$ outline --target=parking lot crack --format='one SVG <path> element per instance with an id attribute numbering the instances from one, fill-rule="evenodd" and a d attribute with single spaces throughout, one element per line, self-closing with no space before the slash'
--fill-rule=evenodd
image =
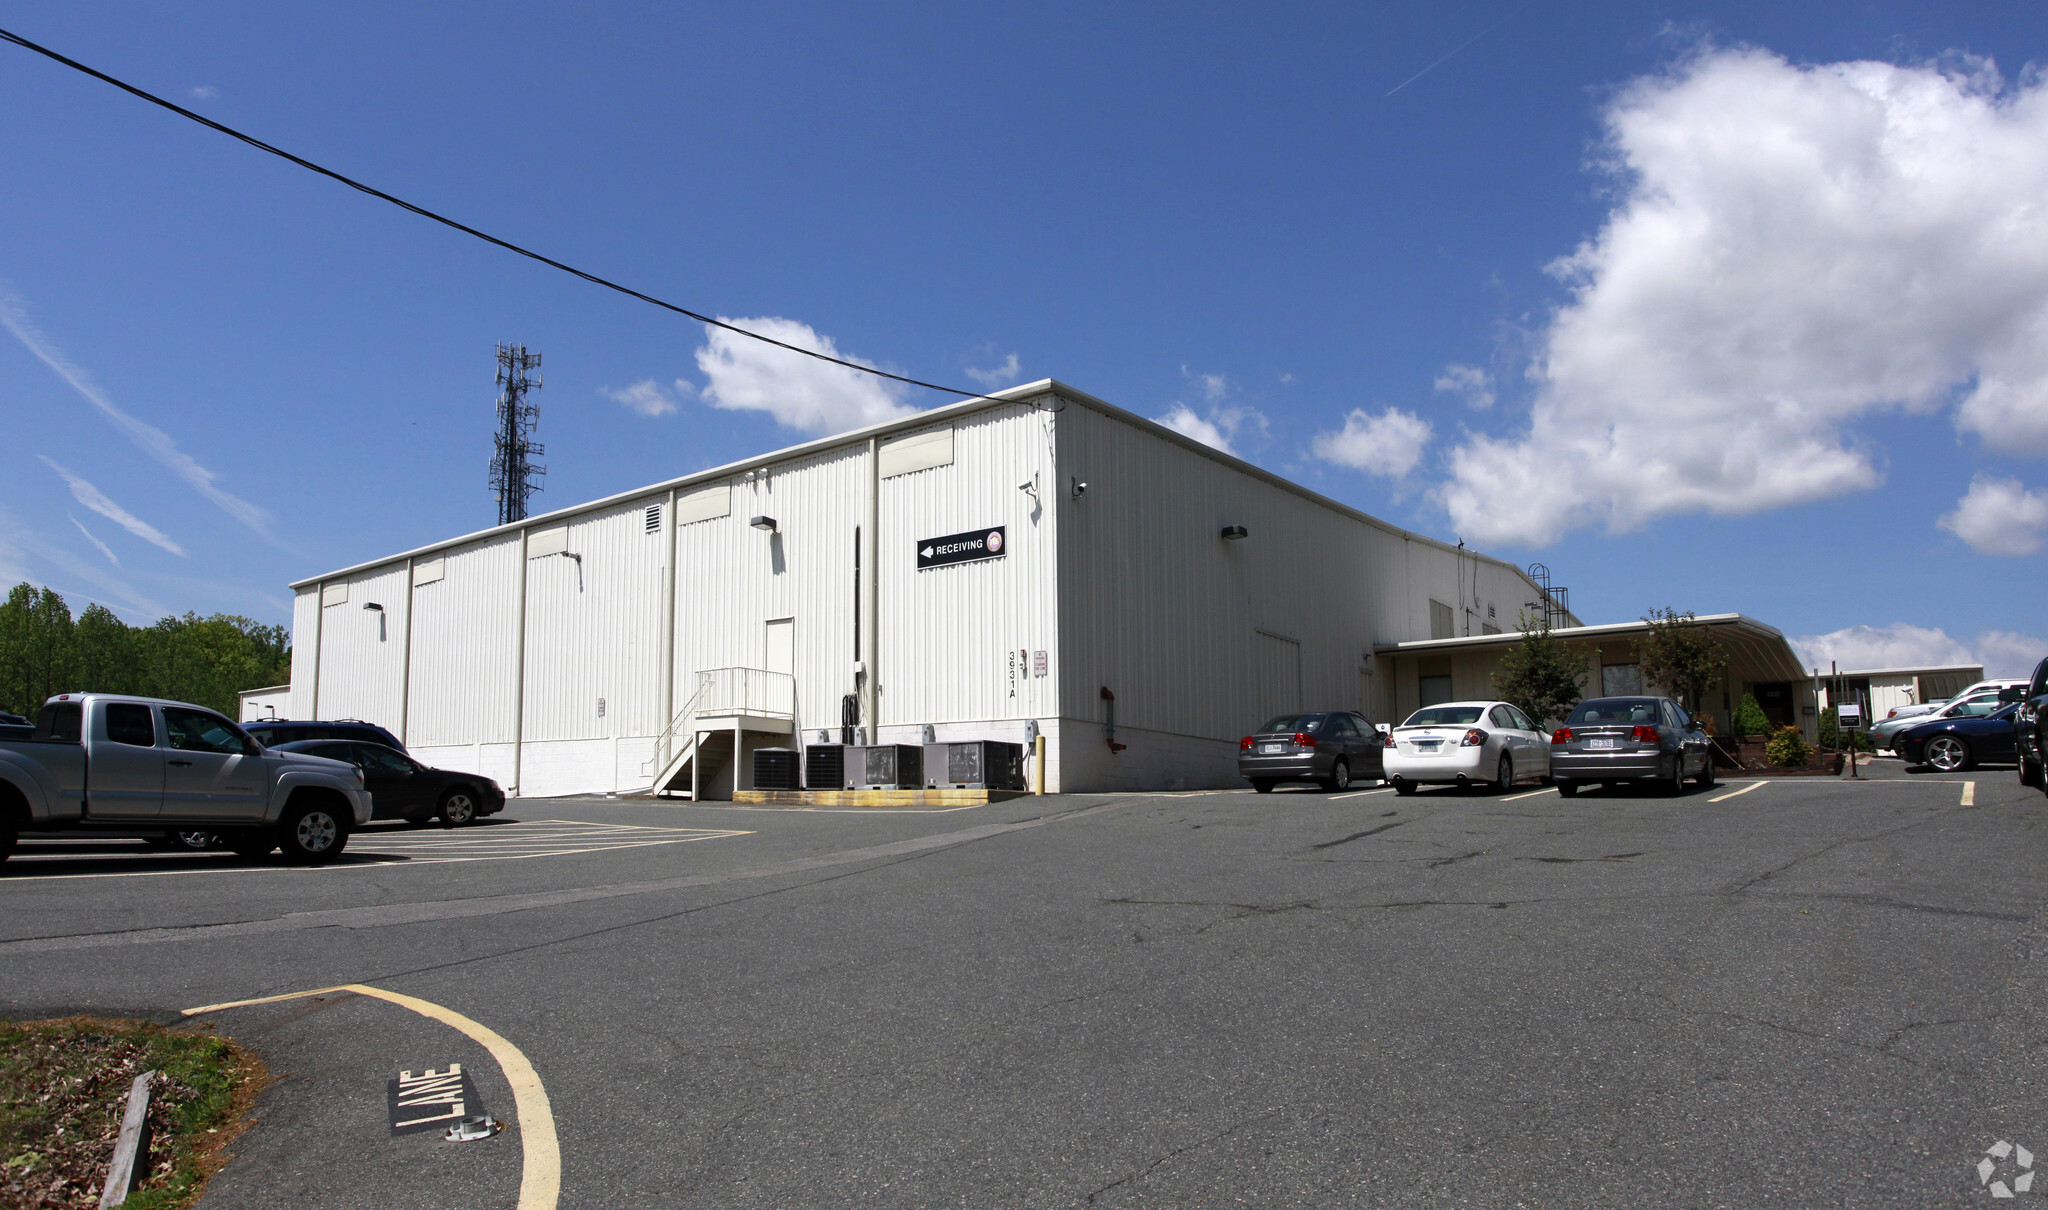
<path id="1" fill-rule="evenodd" d="M 1339 839 L 1312 845 L 1312 849 L 1319 850 L 1332 848 L 1381 833 L 1414 821 L 1415 820 L 1399 820 L 1354 833 Z"/>
<path id="2" fill-rule="evenodd" d="M 1284 1110 L 1284 1106 L 1277 1106 L 1233 1124 L 1221 1130 L 1165 1153 L 1152 1160 L 1144 1167 L 1089 1192 L 1085 1198 L 1085 1204 L 1093 1205 L 1098 1197 L 1112 1190 L 1147 1176 L 1161 1166 L 1182 1155 L 1217 1142 L 1245 1128 L 1273 1117 Z"/>

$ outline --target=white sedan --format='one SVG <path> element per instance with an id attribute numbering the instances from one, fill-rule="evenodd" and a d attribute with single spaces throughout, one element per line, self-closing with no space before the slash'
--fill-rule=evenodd
<path id="1" fill-rule="evenodd" d="M 1503 791 L 1520 781 L 1549 778 L 1550 740 L 1519 708 L 1503 701 L 1448 702 L 1422 708 L 1389 733 L 1384 755 L 1384 775 L 1401 795 L 1412 794 L 1421 784 L 1491 784 Z"/>

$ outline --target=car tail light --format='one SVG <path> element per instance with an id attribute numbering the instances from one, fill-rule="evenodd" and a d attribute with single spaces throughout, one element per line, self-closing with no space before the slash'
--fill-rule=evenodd
<path id="1" fill-rule="evenodd" d="M 1298 732 L 1293 735 L 1293 741 L 1297 746 L 1313 748 L 1319 745 L 1314 736 L 1306 732 Z"/>
<path id="2" fill-rule="evenodd" d="M 1569 727 L 1562 727 L 1553 732 L 1551 743 L 1555 745 L 1568 744 L 1573 738 L 1573 734 Z"/>
<path id="3" fill-rule="evenodd" d="M 1487 738 L 1487 732 L 1477 729 L 1469 729 L 1461 740 L 1461 746 L 1479 746 L 1484 744 Z"/>
<path id="4" fill-rule="evenodd" d="M 1251 736 L 1241 738 L 1240 745 L 1240 750 L 1249 750 L 1254 748 L 1255 742 Z"/>
<path id="5" fill-rule="evenodd" d="M 1633 730 L 1633 740 L 1637 742 L 1646 742 L 1653 743 L 1660 742 L 1661 737 L 1657 727 L 1645 725 L 1636 725 Z"/>
<path id="6" fill-rule="evenodd" d="M 1382 746 L 1386 748 L 1393 748 L 1397 747 L 1395 738 L 1391 730 L 1379 733 L 1382 742 Z"/>

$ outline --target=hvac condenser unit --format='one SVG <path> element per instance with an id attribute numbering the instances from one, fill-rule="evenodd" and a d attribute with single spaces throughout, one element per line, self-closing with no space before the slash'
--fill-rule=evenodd
<path id="1" fill-rule="evenodd" d="M 800 788 L 799 753 L 793 748 L 760 748 L 753 754 L 753 788 L 763 790 L 796 790 Z"/>
<path id="2" fill-rule="evenodd" d="M 923 755 L 926 788 L 1025 790 L 1022 746 L 1014 742 L 978 741 L 924 744 Z"/>
<path id="3" fill-rule="evenodd" d="M 917 745 L 845 746 L 844 788 L 849 789 L 918 789 L 923 787 L 922 768 L 923 749 Z"/>
<path id="4" fill-rule="evenodd" d="M 814 744 L 806 747 L 805 788 L 813 790 L 838 790 L 846 787 L 844 776 L 846 744 Z"/>

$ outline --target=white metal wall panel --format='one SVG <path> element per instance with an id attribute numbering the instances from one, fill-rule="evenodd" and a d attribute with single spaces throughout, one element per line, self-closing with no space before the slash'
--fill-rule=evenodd
<path id="1" fill-rule="evenodd" d="M 677 528 L 674 710 L 688 707 L 702 671 L 727 667 L 764 668 L 769 657 L 767 622 L 790 618 L 798 727 L 811 730 L 839 726 L 841 696 L 853 692 L 856 532 L 865 514 L 866 446 L 862 442 L 749 473 L 732 483 L 724 514 Z M 776 517 L 778 529 L 772 533 L 751 528 L 747 520 L 756 514 Z"/>
<path id="2" fill-rule="evenodd" d="M 1053 717 L 1058 709 L 1059 662 L 1056 521 L 1051 497 L 1057 493 L 1052 430 L 1055 414 L 1020 404 L 959 417 L 952 427 L 953 462 L 883 480 L 880 486 L 878 710 L 883 725 Z M 998 527 L 1008 527 L 1005 557 L 920 571 L 915 566 L 918 543 L 933 537 Z M 1031 652 L 1054 652 L 1046 678 L 1033 675 Z M 1036 497 L 1018 485 L 1035 484 Z"/>
<path id="3" fill-rule="evenodd" d="M 404 676 L 405 644 L 406 564 L 401 562 L 355 576 L 340 585 L 346 592 L 335 593 L 336 583 L 328 584 L 325 600 L 341 596 L 342 602 L 322 609 L 318 683 L 317 716 L 324 719 L 357 718 L 396 730 L 399 724 L 401 688 Z"/>
<path id="4" fill-rule="evenodd" d="M 309 585 L 296 591 L 293 609 L 291 694 L 286 717 L 309 718 L 312 712 L 312 695 L 317 656 L 320 589 L 318 585 Z"/>
<path id="5" fill-rule="evenodd" d="M 1231 742 L 1260 722 L 1259 631 L 1299 640 L 1302 705 L 1344 707 L 1356 701 L 1360 668 L 1370 668 L 1375 626 L 1375 569 L 1367 551 L 1388 540 L 1384 531 L 1091 408 L 1069 405 L 1059 416 L 1060 484 L 1077 478 L 1090 484 L 1084 497 L 1059 499 L 1061 543 L 1060 627 L 1068 673 L 1062 700 L 1068 718 L 1099 723 L 1106 719 L 1100 688 L 1115 692 L 1117 727 Z M 1230 525 L 1248 527 L 1249 537 L 1226 542 L 1220 531 Z M 1082 734 L 1069 729 L 1065 743 L 1072 754 Z"/>
<path id="6" fill-rule="evenodd" d="M 527 564 L 524 711 L 523 728 L 525 743 L 654 735 L 661 729 L 658 706 L 663 599 L 661 578 L 666 557 L 666 534 L 645 530 L 645 510 L 652 500 L 637 500 L 576 518 L 563 528 L 557 553 L 530 557 Z M 609 777 L 609 755 L 594 763 Z"/>
<path id="7" fill-rule="evenodd" d="M 720 484 L 712 487 L 695 490 L 678 496 L 675 511 L 677 524 L 687 524 L 729 516 L 732 510 L 731 505 L 732 489 L 729 484 Z"/>
<path id="8" fill-rule="evenodd" d="M 883 479 L 918 471 L 952 464 L 954 460 L 954 428 L 950 422 L 941 427 L 880 442 L 878 472 Z"/>
<path id="9" fill-rule="evenodd" d="M 513 738 L 519 539 L 515 532 L 443 554 L 443 578 L 412 589 L 413 616 L 412 663 L 407 747 L 508 744 Z M 486 754 L 480 753 L 470 770 L 503 778 L 495 765 L 485 767 Z M 502 758 L 509 773 L 509 745 Z"/>

